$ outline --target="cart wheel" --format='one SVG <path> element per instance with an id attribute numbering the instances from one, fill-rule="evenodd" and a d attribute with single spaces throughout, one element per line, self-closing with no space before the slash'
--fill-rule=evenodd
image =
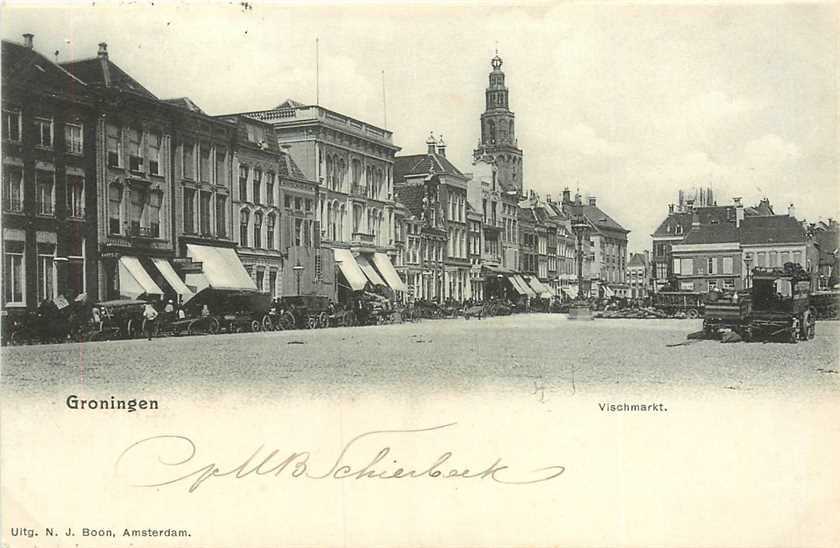
<path id="1" fill-rule="evenodd" d="M 262 321 L 262 329 L 265 331 L 269 331 L 273 330 L 274 326 L 271 317 L 267 314 L 263 316 Z"/>
<path id="2" fill-rule="evenodd" d="M 131 339 L 135 338 L 135 334 L 136 330 L 135 322 L 133 319 L 129 319 L 126 325 L 126 338 Z"/>
<path id="3" fill-rule="evenodd" d="M 687 317 L 690 319 L 696 319 L 700 316 L 697 310 L 692 308 L 687 311 Z"/>
<path id="4" fill-rule="evenodd" d="M 215 318 L 210 318 L 209 323 L 207 328 L 207 332 L 210 334 L 217 334 L 220 330 L 220 326 L 219 321 Z"/>
<path id="5" fill-rule="evenodd" d="M 321 312 L 318 317 L 319 321 L 319 327 L 321 328 L 325 328 L 329 327 L 329 318 L 326 312 Z"/>
<path id="6" fill-rule="evenodd" d="M 261 331 L 261 322 L 257 320 L 252 320 L 250 323 L 250 330 L 253 332 L 257 332 Z"/>
<path id="7" fill-rule="evenodd" d="M 278 323 L 278 329 L 285 330 L 289 330 L 294 328 L 296 324 L 295 317 L 291 312 L 287 310 L 283 314 L 280 319 Z"/>
<path id="8" fill-rule="evenodd" d="M 310 329 L 314 329 L 318 327 L 318 320 L 317 316 L 311 316 L 307 318 L 307 328 Z"/>
<path id="9" fill-rule="evenodd" d="M 793 344 L 797 343 L 799 338 L 799 333 L 800 329 L 799 324 L 800 323 L 798 318 L 793 318 L 791 322 L 791 326 L 789 334 L 789 342 Z"/>

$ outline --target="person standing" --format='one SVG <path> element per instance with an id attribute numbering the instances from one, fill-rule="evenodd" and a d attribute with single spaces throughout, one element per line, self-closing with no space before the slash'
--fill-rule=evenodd
<path id="1" fill-rule="evenodd" d="M 151 303 L 146 303 L 143 313 L 144 322 L 143 323 L 144 332 L 148 339 L 152 341 L 152 337 L 158 314 L 154 307 Z"/>

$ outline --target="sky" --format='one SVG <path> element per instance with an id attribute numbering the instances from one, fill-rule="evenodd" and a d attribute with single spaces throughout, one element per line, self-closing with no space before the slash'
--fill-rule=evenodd
<path id="1" fill-rule="evenodd" d="M 95 56 L 98 42 L 107 42 L 110 58 L 160 98 L 188 96 L 211 115 L 271 108 L 289 97 L 309 104 L 316 101 L 316 37 L 320 53 L 320 105 L 380 126 L 387 125 L 404 154 L 423 152 L 430 130 L 447 141 L 447 156 L 464 172 L 471 171 L 472 152 L 478 140 L 490 62 L 496 48 L 503 59 L 520 149 L 524 150 L 524 186 L 557 197 L 565 187 L 597 198 L 599 206 L 630 231 L 629 251 L 650 249 L 650 237 L 681 189 L 711 186 L 720 205 L 739 195 L 750 205 L 766 196 L 780 214 L 793 202 L 799 219 L 840 218 L 838 105 L 840 18 L 837 3 L 739 5 L 534 3 L 516 5 L 464 3 L 358 5 L 353 3 L 306 5 L 248 3 L 124 3 L 119 5 L 97 2 L 69 7 L 36 8 L 6 5 L 0 25 L 2 38 L 21 42 L 24 31 L 35 34 L 35 49 L 62 62 Z"/>

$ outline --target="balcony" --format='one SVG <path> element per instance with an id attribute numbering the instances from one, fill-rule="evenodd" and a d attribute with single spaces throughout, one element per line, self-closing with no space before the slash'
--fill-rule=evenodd
<path id="1" fill-rule="evenodd" d="M 158 237 L 159 233 L 159 227 L 154 225 L 147 227 L 141 226 L 135 223 L 132 223 L 129 228 L 128 234 L 130 237 L 146 239 L 153 239 Z"/>
<path id="2" fill-rule="evenodd" d="M 361 232 L 353 232 L 352 237 L 354 244 L 362 244 L 373 245 L 375 237 L 374 234 L 370 234 Z"/>

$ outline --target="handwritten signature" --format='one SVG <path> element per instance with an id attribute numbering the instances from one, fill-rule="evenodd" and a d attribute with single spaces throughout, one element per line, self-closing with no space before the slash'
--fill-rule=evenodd
<path id="1" fill-rule="evenodd" d="M 414 467 L 396 466 L 397 461 L 392 457 L 387 464 L 386 459 L 392 452 L 392 446 L 383 445 L 371 459 L 359 461 L 361 465 L 353 463 L 350 454 L 359 441 L 437 431 L 454 426 L 456 422 L 428 428 L 401 430 L 381 430 L 365 432 L 351 439 L 341 450 L 328 469 L 315 467 L 310 462 L 312 455 L 309 451 L 295 451 L 284 455 L 277 448 L 269 451 L 262 444 L 239 464 L 225 469 L 215 462 L 197 463 L 197 445 L 185 435 L 156 435 L 133 443 L 122 452 L 115 463 L 115 470 L 118 475 L 124 473 L 125 461 L 139 459 L 147 465 L 155 459 L 163 468 L 165 479 L 149 483 L 134 483 L 134 487 L 160 487 L 180 483 L 189 484 L 188 492 L 193 493 L 210 478 L 230 478 L 238 480 L 250 476 L 279 477 L 285 473 L 289 477 L 315 480 L 374 479 L 378 480 L 415 479 L 467 479 L 490 480 L 499 484 L 524 485 L 546 482 L 562 475 L 566 471 L 564 466 L 554 465 L 518 473 L 497 457 L 489 466 L 473 469 L 465 467 L 452 467 L 453 452 L 445 451 L 427 466 Z"/>

